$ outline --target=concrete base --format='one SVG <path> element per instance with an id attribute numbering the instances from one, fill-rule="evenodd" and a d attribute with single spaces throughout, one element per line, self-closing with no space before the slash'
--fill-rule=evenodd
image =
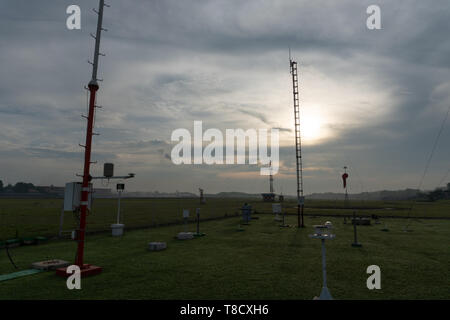
<path id="1" fill-rule="evenodd" d="M 69 266 L 71 264 L 67 261 L 58 259 L 52 259 L 54 260 L 49 260 L 37 262 L 32 263 L 31 268 L 35 269 L 44 270 L 52 270 Z"/>
<path id="2" fill-rule="evenodd" d="M 192 232 L 180 232 L 179 234 L 178 232 L 177 239 L 180 240 L 184 240 L 193 239 L 194 237 Z"/>
<path id="3" fill-rule="evenodd" d="M 102 268 L 98 266 L 88 265 L 90 264 L 84 264 L 80 271 L 80 276 L 83 277 L 94 275 L 96 275 L 102 272 Z M 66 267 L 62 268 L 60 268 L 56 269 L 56 275 L 67 278 L 71 275 L 66 272 Z"/>
<path id="4" fill-rule="evenodd" d="M 151 251 L 159 251 L 164 250 L 168 247 L 167 246 L 166 242 L 150 242 L 148 245 L 148 250 Z"/>
<path id="5" fill-rule="evenodd" d="M 124 231 L 124 224 L 112 224 L 111 226 L 112 232 L 112 236 L 122 236 Z"/>
<path id="6" fill-rule="evenodd" d="M 333 300 L 333 299 L 330 292 L 329 291 L 327 287 L 322 287 L 321 293 L 318 299 L 319 300 Z"/>
<path id="7" fill-rule="evenodd" d="M 352 219 L 352 224 L 361 225 L 371 225 L 371 220 L 368 218 L 355 218 L 357 219 Z"/>

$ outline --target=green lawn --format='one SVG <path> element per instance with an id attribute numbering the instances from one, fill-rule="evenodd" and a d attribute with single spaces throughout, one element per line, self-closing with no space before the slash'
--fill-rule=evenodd
<path id="1" fill-rule="evenodd" d="M 174 239 L 176 233 L 185 229 L 183 225 L 168 226 L 127 232 L 123 238 L 112 238 L 109 233 L 88 236 L 86 248 L 86 262 L 103 266 L 103 274 L 82 279 L 82 290 L 67 290 L 65 280 L 56 276 L 53 272 L 46 272 L 12 280 L 0 282 L 0 299 L 311 299 L 321 292 L 321 268 L 320 241 L 308 237 L 313 225 L 329 220 L 333 222 L 336 239 L 327 241 L 328 285 L 334 299 L 449 299 L 448 282 L 450 278 L 449 220 L 412 220 L 411 225 L 412 232 L 403 232 L 404 219 L 384 219 L 390 232 L 381 232 L 382 225 L 359 226 L 359 240 L 363 245 L 362 249 L 351 247 L 353 233 L 351 224 L 343 224 L 343 218 L 306 217 L 306 229 L 280 228 L 271 215 L 264 215 L 245 227 L 246 231 L 237 233 L 239 218 L 235 217 L 202 223 L 201 229 L 208 236 L 192 240 L 180 241 Z M 67 239 L 36 246 L 25 246 L 9 250 L 20 269 L 28 269 L 31 262 L 52 258 L 74 260 L 75 243 Z M 366 267 L 373 264 L 381 266 L 381 290 L 367 290 L 366 285 Z M 146 247 L 149 241 L 166 241 L 169 249 L 159 252 L 147 252 Z M 15 272 L 4 253 L 1 249 L 0 274 Z M 296 216 L 288 216 L 288 223 L 295 224 Z M 193 232 L 195 224 L 188 226 Z"/>
<path id="2" fill-rule="evenodd" d="M 248 201 L 256 211 L 270 213 L 271 209 L 271 203 L 264 203 L 257 199 L 218 199 L 210 198 L 205 205 L 199 205 L 198 199 L 122 199 L 123 222 L 129 228 L 181 222 L 182 218 L 181 212 L 183 208 L 191 210 L 191 220 L 195 219 L 194 215 L 196 207 L 201 207 L 201 218 L 215 218 L 238 213 L 244 202 Z M 15 238 L 17 232 L 19 237 L 38 236 L 54 236 L 58 234 L 62 199 L 0 199 L 0 241 Z M 356 208 L 357 215 L 402 216 L 407 216 L 411 202 L 407 201 L 384 202 L 380 201 L 351 201 L 351 206 Z M 108 230 L 111 223 L 115 222 L 117 210 L 117 199 L 95 199 L 92 208 L 92 212 L 88 217 L 88 231 L 95 231 Z M 312 215 L 353 215 L 353 209 L 345 209 L 343 201 L 321 201 L 314 200 L 306 202 L 305 214 Z M 431 202 L 416 202 L 410 216 L 450 217 L 450 201 Z M 76 223 L 71 213 L 65 213 L 64 230 L 72 230 L 76 228 Z M 296 205 L 294 201 L 288 201 L 283 204 L 289 214 L 296 214 Z"/>

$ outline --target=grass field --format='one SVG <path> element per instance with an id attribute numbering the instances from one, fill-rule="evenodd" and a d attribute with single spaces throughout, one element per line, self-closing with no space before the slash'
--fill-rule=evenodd
<path id="1" fill-rule="evenodd" d="M 342 204 L 324 201 L 309 202 L 307 212 L 317 216 L 306 216 L 306 229 L 279 227 L 271 214 L 259 214 L 243 232 L 236 231 L 241 217 L 232 216 L 242 204 L 243 200 L 216 199 L 201 207 L 203 217 L 222 217 L 227 214 L 229 218 L 202 222 L 200 230 L 208 236 L 186 241 L 175 240 L 174 236 L 186 227 L 181 224 L 129 231 L 121 238 L 112 237 L 109 232 L 88 235 L 85 262 L 103 266 L 103 274 L 82 279 L 82 290 L 68 290 L 63 280 L 50 271 L 0 283 L 0 299 L 310 299 L 319 294 L 321 287 L 321 266 L 320 241 L 307 237 L 313 230 L 312 225 L 329 221 L 333 222 L 336 239 L 327 242 L 328 286 L 335 299 L 449 299 L 450 259 L 449 241 L 450 219 L 411 219 L 410 232 L 403 232 L 407 219 L 382 219 L 382 225 L 358 226 L 361 248 L 352 248 L 353 225 L 343 223 L 343 217 L 319 217 L 320 214 L 351 214 L 351 210 L 343 209 Z M 2 237 L 6 238 L 3 232 L 13 233 L 17 224 L 20 234 L 56 234 L 59 221 L 60 200 L 6 200 L 1 199 L 2 221 Z M 124 204 L 124 221 L 127 226 L 151 225 L 180 221 L 178 208 L 189 208 L 193 212 L 198 203 L 196 199 L 171 200 L 125 199 Z M 20 270 L 29 269 L 32 262 L 55 258 L 73 261 L 76 247 L 73 241 L 61 239 L 35 246 L 23 246 L 9 250 Z M 93 214 L 88 219 L 89 230 L 108 230 L 110 223 L 114 221 L 116 201 L 112 200 L 96 200 Z M 360 214 L 396 215 L 404 216 L 410 203 L 402 202 L 353 203 Z M 448 202 L 416 204 L 411 216 L 426 215 L 447 217 Z M 368 290 L 366 286 L 366 268 L 373 264 L 381 267 L 382 290 Z M 8 260 L 5 250 L 0 250 L 0 275 L 17 271 Z M 159 252 L 147 252 L 146 248 L 149 241 L 166 241 L 169 249 Z M 254 201 L 253 208 L 260 212 L 270 212 L 270 205 Z M 287 223 L 296 226 L 296 215 L 287 215 Z M 72 227 L 74 219 L 68 215 L 66 228 Z M 294 213 L 294 203 L 287 203 L 288 211 Z M 195 231 L 195 224 L 188 224 L 188 230 Z M 385 222 L 390 232 L 381 232 Z M 12 218 L 12 213 L 17 214 L 20 218 Z"/>
<path id="2" fill-rule="evenodd" d="M 56 236 L 59 228 L 62 199 L 0 199 L 0 241 L 16 237 L 16 232 L 19 237 L 39 236 Z M 181 212 L 183 208 L 191 210 L 191 222 L 194 218 L 195 207 L 199 207 L 198 199 L 122 199 L 122 221 L 128 228 L 159 225 L 181 222 L 182 218 Z M 309 215 L 352 215 L 354 210 L 360 215 L 399 216 L 407 216 L 412 202 L 404 201 L 389 202 L 377 201 L 352 201 L 351 206 L 356 209 L 345 209 L 343 201 L 315 201 L 306 201 L 305 213 Z M 271 204 L 262 202 L 256 199 L 208 199 L 206 204 L 201 206 L 201 219 L 216 218 L 239 213 L 244 202 L 248 201 L 257 212 L 271 212 Z M 110 224 L 115 222 L 117 211 L 117 199 L 94 199 L 92 214 L 88 216 L 88 231 L 100 231 L 109 230 Z M 419 202 L 415 203 L 411 212 L 411 217 L 445 217 L 450 218 L 450 201 L 440 201 L 436 202 Z M 70 213 L 65 213 L 64 230 L 72 230 L 76 228 L 76 221 Z M 287 213 L 296 214 L 295 202 L 287 200 L 284 204 Z"/>
<path id="3" fill-rule="evenodd" d="M 178 225 L 141 230 L 129 231 L 121 238 L 115 238 L 107 234 L 90 235 L 86 247 L 86 262 L 103 266 L 103 274 L 82 279 L 82 290 L 68 290 L 63 280 L 50 271 L 0 283 L 0 299 L 310 299 L 319 294 L 321 287 L 321 268 L 320 241 L 307 236 L 313 230 L 312 225 L 325 222 L 323 217 L 306 218 L 306 229 L 280 228 L 271 215 L 260 214 L 243 233 L 236 231 L 240 219 L 236 217 L 202 223 L 201 228 L 207 237 L 184 241 L 174 240 L 176 233 L 184 229 L 184 225 Z M 330 290 L 335 299 L 449 299 L 448 283 L 450 259 L 449 240 L 450 220 L 413 220 L 411 226 L 412 232 L 402 232 L 405 219 L 385 219 L 390 232 L 381 232 L 382 225 L 359 226 L 359 240 L 364 246 L 360 248 L 351 247 L 353 233 L 351 224 L 343 224 L 343 218 L 326 218 L 333 222 L 336 239 L 327 242 L 328 281 Z M 14 260 L 20 269 L 27 269 L 32 262 L 52 258 L 74 261 L 75 243 L 67 240 L 56 240 L 40 246 L 24 246 L 10 250 Z M 382 290 L 368 290 L 366 286 L 366 267 L 373 264 L 380 266 L 382 275 Z M 159 252 L 147 252 L 146 247 L 149 241 L 166 241 L 169 249 Z M 0 274 L 15 272 L 5 255 L 0 261 Z M 288 216 L 288 223 L 295 225 L 296 216 Z M 194 232 L 194 223 L 187 227 Z"/>

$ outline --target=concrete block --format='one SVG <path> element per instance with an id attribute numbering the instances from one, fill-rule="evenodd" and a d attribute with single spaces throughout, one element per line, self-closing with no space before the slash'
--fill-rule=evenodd
<path id="1" fill-rule="evenodd" d="M 179 234 L 178 232 L 177 239 L 181 240 L 184 240 L 193 239 L 194 237 L 192 232 L 180 232 Z"/>
<path id="2" fill-rule="evenodd" d="M 124 228 L 124 224 L 112 224 L 111 226 L 112 232 L 112 236 L 122 236 L 123 234 Z"/>
<path id="3" fill-rule="evenodd" d="M 32 263 L 31 268 L 35 269 L 44 270 L 53 270 L 55 269 L 70 266 L 68 265 L 72 264 L 64 260 L 56 259 L 52 259 L 54 260 L 49 260 Z"/>
<path id="4" fill-rule="evenodd" d="M 167 246 L 166 242 L 150 242 L 148 245 L 148 250 L 151 251 L 159 251 L 163 250 L 167 248 Z"/>

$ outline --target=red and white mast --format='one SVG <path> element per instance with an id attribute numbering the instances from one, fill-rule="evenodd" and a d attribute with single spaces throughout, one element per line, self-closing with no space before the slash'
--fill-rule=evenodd
<path id="1" fill-rule="evenodd" d="M 86 216 L 87 214 L 90 189 L 89 184 L 92 178 L 90 173 L 92 142 L 94 118 L 94 111 L 96 107 L 96 93 L 99 88 L 97 75 L 99 55 L 104 55 L 99 52 L 100 46 L 101 32 L 106 30 L 102 28 L 103 10 L 106 5 L 103 0 L 99 0 L 99 6 L 98 11 L 94 9 L 98 16 L 96 35 L 91 35 L 95 40 L 95 45 L 94 58 L 92 63 L 92 76 L 88 85 L 88 89 L 90 93 L 88 115 L 86 116 L 87 120 L 86 141 L 84 146 L 85 150 L 83 177 L 81 195 L 79 228 L 76 237 L 78 243 L 75 264 L 81 268 L 81 275 L 88 275 L 97 274 L 103 271 L 101 267 L 85 264 L 84 263 L 84 253 L 86 222 Z M 65 268 L 56 270 L 59 275 L 68 276 L 65 272 Z"/>

